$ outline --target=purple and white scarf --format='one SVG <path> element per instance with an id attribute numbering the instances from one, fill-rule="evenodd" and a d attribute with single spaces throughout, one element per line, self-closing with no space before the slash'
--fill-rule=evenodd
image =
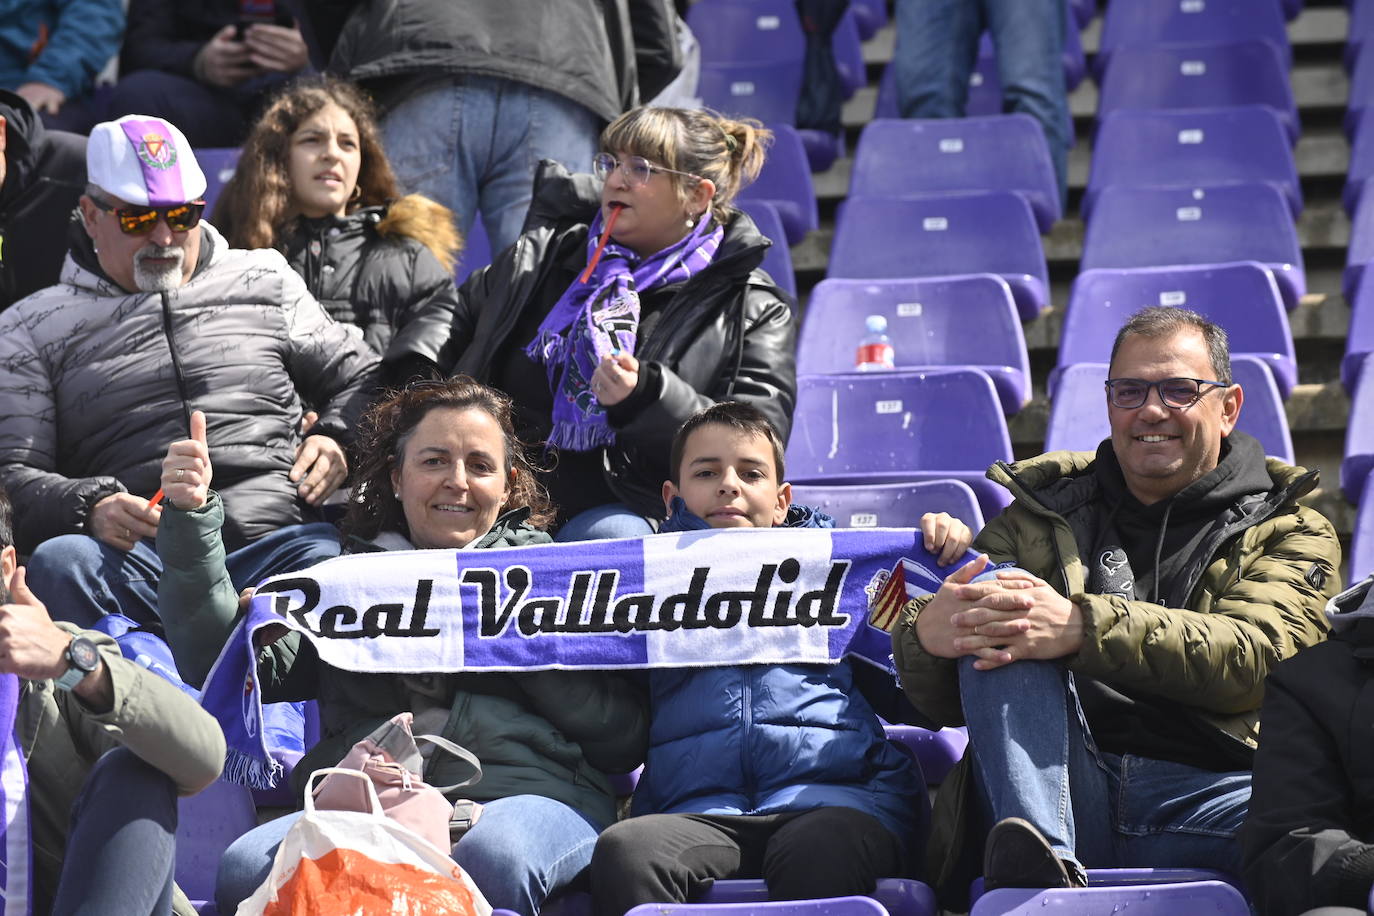
<path id="1" fill-rule="evenodd" d="M 553 396 L 552 429 L 548 439 L 550 446 L 577 451 L 588 451 L 614 443 L 615 438 L 604 409 L 590 388 L 591 376 L 604 357 L 623 352 L 634 355 L 640 317 L 640 293 L 662 285 L 686 280 L 710 265 L 723 237 L 723 229 L 711 219 L 702 218 L 691 232 L 675 244 L 643 259 L 627 248 L 610 240 L 586 283 L 576 279 L 545 318 L 525 352 L 532 360 L 545 366 Z M 587 240 L 588 259 L 592 259 L 604 225 L 600 210 L 590 224 Z"/>
<path id="2" fill-rule="evenodd" d="M 3 835 L 0 840 L 0 914 L 7 916 L 27 916 L 30 910 L 32 871 L 27 770 L 14 728 L 22 692 L 20 680 L 14 674 L 2 674 L 0 678 L 0 804 L 4 817 Z"/>

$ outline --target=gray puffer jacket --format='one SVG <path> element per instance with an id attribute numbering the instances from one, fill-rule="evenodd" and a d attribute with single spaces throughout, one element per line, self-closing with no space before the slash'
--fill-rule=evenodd
<path id="1" fill-rule="evenodd" d="M 319 699 L 322 739 L 298 764 L 292 778 L 298 793 L 312 769 L 337 764 L 351 746 L 399 711 L 443 708 L 448 712 L 437 732 L 477 754 L 484 768 L 481 781 L 458 792 L 465 798 L 487 801 L 519 794 L 535 794 L 561 801 L 605 826 L 615 821 L 615 797 L 605 773 L 629 772 L 643 761 L 648 741 L 647 697 L 627 676 L 607 671 L 544 671 L 524 673 L 474 673 L 421 677 L 350 672 L 321 663 L 311 644 L 294 632 L 258 652 L 258 673 L 265 702 Z M 218 533 L 223 508 L 214 494 L 200 510 L 183 511 L 168 505 L 159 528 L 158 549 L 166 567 L 159 584 L 159 601 L 167 637 L 181 672 L 192 684 L 202 682 L 236 623 L 238 597 L 225 569 Z M 526 524 L 527 508 L 502 514 L 491 530 L 467 549 L 506 548 L 549 542 L 548 535 Z M 426 779 L 437 786 L 457 783 L 468 775 L 456 759 L 438 754 L 425 771 Z M 385 532 L 374 542 L 350 542 L 349 550 L 415 549 L 398 534 Z"/>
<path id="2" fill-rule="evenodd" d="M 205 411 L 216 480 L 227 506 L 226 539 L 232 549 L 309 516 L 287 476 L 300 440 L 299 423 L 307 406 L 321 413 L 313 432 L 346 441 L 375 385 L 379 357 L 355 334 L 329 318 L 277 251 L 231 249 L 215 228 L 202 221 L 199 265 L 181 288 L 159 293 L 128 293 L 105 276 L 84 233 L 76 234 L 59 282 L 20 301 L 0 315 L 0 477 L 16 508 L 16 543 L 23 552 L 56 535 L 82 532 L 92 505 L 112 493 L 127 491 L 150 498 L 158 488 L 162 462 L 168 443 L 187 436 L 191 410 Z"/>

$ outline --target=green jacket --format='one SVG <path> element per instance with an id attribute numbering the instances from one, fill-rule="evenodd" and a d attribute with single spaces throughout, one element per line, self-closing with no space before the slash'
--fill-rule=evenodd
<path id="1" fill-rule="evenodd" d="M 52 681 L 23 681 L 14 732 L 27 761 L 35 884 L 35 912 L 46 912 L 55 893 L 64 857 L 72 808 L 95 762 L 107 751 L 122 746 L 171 778 L 181 796 L 192 796 L 219 777 L 225 758 L 225 741 L 218 723 L 188 695 L 159 676 L 124 658 L 110 636 L 87 630 L 83 634 L 97 644 L 112 679 L 113 705 L 110 711 L 96 715 L 72 693 L 57 689 Z M 173 906 L 177 914 L 192 914 L 189 903 L 179 891 Z M 72 634 L 84 632 L 69 623 L 56 624 Z"/>
<path id="2" fill-rule="evenodd" d="M 319 699 L 322 739 L 297 765 L 292 780 L 299 793 L 312 769 L 335 765 L 355 743 L 397 712 L 411 710 L 417 713 L 417 732 L 434 731 L 476 753 L 484 768 L 480 782 L 460 790 L 461 797 L 487 801 L 518 794 L 537 794 L 563 802 L 605 826 L 615 821 L 615 797 L 605 773 L 630 772 L 644 760 L 648 733 L 647 701 L 642 691 L 623 675 L 598 671 L 460 674 L 426 677 L 348 672 L 320 663 L 310 643 L 294 632 L 259 652 L 258 674 L 265 702 Z M 205 677 L 236 622 L 238 598 L 226 571 L 221 538 L 222 504 L 215 494 L 202 509 L 188 512 L 166 505 L 159 527 L 158 549 L 166 567 L 159 586 L 159 606 L 169 642 L 183 676 L 197 684 Z M 507 512 L 470 549 L 519 546 L 548 542 L 548 535 L 526 524 L 527 509 Z M 426 779 L 439 786 L 465 779 L 465 766 L 440 753 L 426 769 Z M 406 546 L 396 534 L 379 537 L 379 543 Z"/>
<path id="3" fill-rule="evenodd" d="M 1190 596 L 1181 608 L 1085 592 L 1088 570 L 1068 518 L 1046 506 L 1037 492 L 1070 477 L 1071 488 L 1059 488 L 1057 505 L 1070 511 L 1091 504 L 1098 494 L 1092 470 L 1094 453 L 1053 452 L 1009 466 L 999 461 L 986 475 L 1012 492 L 1014 503 L 985 526 L 974 543 L 994 564 L 1011 563 L 1040 577 L 1082 607 L 1084 633 L 1082 648 L 1064 662 L 1076 675 L 1175 702 L 1215 730 L 1218 741 L 1255 747 L 1264 679 L 1279 661 L 1324 638 L 1327 630 L 1323 607 L 1339 590 L 1340 547 L 1333 527 L 1321 514 L 1296 502 L 1315 487 L 1317 474 L 1269 458 L 1265 465 L 1274 486 L 1268 494 L 1244 501 L 1219 520 L 1179 591 Z M 915 620 L 930 598 L 910 601 L 893 633 L 894 659 L 906 694 L 917 708 L 942 726 L 962 724 L 955 661 L 926 654 L 916 637 Z M 940 791 L 929 850 L 933 878 L 943 884 L 962 844 L 963 766 Z"/>

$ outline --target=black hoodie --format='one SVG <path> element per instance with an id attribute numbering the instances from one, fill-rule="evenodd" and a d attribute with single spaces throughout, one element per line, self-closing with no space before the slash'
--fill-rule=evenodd
<path id="1" fill-rule="evenodd" d="M 67 248 L 66 228 L 86 184 L 86 138 L 76 134 L 46 130 L 28 102 L 12 92 L 0 90 L 0 117 L 5 117 L 5 174 L 0 189 L 0 311 L 33 292 L 56 283 Z"/>

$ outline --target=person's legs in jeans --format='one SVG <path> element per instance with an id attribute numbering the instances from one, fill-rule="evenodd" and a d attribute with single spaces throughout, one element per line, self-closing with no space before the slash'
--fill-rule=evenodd
<path id="1" fill-rule="evenodd" d="M 600 826 L 563 802 L 536 795 L 516 795 L 485 803 L 479 820 L 452 849 L 453 858 L 481 890 L 493 908 L 509 909 L 524 916 L 536 916 L 545 899 L 569 884 L 590 865 Z"/>
<path id="2" fill-rule="evenodd" d="M 853 808 L 831 806 L 806 811 L 787 821 L 774 832 L 767 845 L 761 870 L 772 900 L 790 900 L 872 894 L 879 878 L 903 876 L 906 872 L 902 843 L 873 816 Z"/>
<path id="3" fill-rule="evenodd" d="M 1072 677 L 1058 662 L 1022 660 L 988 671 L 974 670 L 972 656 L 958 662 L 961 700 L 973 755 L 975 776 L 993 823 L 1012 816 L 1024 819 L 1037 827 L 1062 860 L 1080 865 L 1111 865 L 1112 845 L 1109 774 L 1092 743 L 1072 683 Z"/>
<path id="4" fill-rule="evenodd" d="M 89 628 L 106 615 L 120 612 L 141 624 L 157 621 L 157 586 L 163 567 L 152 542 L 140 542 L 127 552 L 114 548 L 86 535 L 63 535 L 44 542 L 33 552 L 27 567 L 28 583 L 36 596 L 46 604 L 53 618 Z"/>
<path id="5" fill-rule="evenodd" d="M 474 86 L 486 85 L 486 90 L 497 100 L 493 125 L 481 125 L 481 134 L 491 138 L 487 150 L 464 150 L 470 154 L 486 153 L 471 165 L 479 176 L 480 211 L 494 254 L 513 244 L 522 229 L 532 196 L 534 175 L 541 159 L 554 159 L 573 172 L 590 172 L 592 159 L 597 152 L 601 121 L 592 111 L 563 96 L 518 82 L 488 78 L 471 78 Z"/>
<path id="6" fill-rule="evenodd" d="M 262 824 L 236 839 L 225 851 L 221 858 L 217 874 L 215 895 L 218 911 L 225 914 L 234 913 L 241 902 L 249 897 L 268 877 L 279 846 L 292 825 L 302 816 L 303 812 L 295 812 Z"/>
<path id="7" fill-rule="evenodd" d="M 655 533 L 653 526 L 642 516 L 626 505 L 619 503 L 611 503 L 585 510 L 564 523 L 555 536 L 555 541 L 563 542 L 642 537 Z"/>
<path id="8" fill-rule="evenodd" d="M 312 523 L 285 527 L 226 555 L 226 568 L 235 587 L 239 589 L 256 585 L 269 576 L 299 571 L 340 555 L 341 547 L 338 530 L 328 523 Z"/>
<path id="9" fill-rule="evenodd" d="M 177 794 L 172 780 L 125 748 L 116 748 L 103 755 L 93 768 L 73 808 L 63 867 L 52 912 L 56 916 L 71 914 L 107 914 L 113 912 L 171 914 L 177 821 Z"/>
<path id="10" fill-rule="evenodd" d="M 700 896 L 716 879 L 762 876 L 767 841 L 786 814 L 760 817 L 687 814 L 651 814 L 626 819 L 608 827 L 597 843 L 591 866 L 591 886 L 595 916 L 619 916 L 636 905 L 653 902 L 684 902 Z"/>
<path id="11" fill-rule="evenodd" d="M 906 118 L 948 118 L 964 116 L 969 81 L 977 55 L 977 46 L 984 25 L 978 0 L 897 0 L 895 14 L 898 45 L 893 60 L 900 115 Z"/>
<path id="12" fill-rule="evenodd" d="M 145 114 L 163 118 L 178 126 L 193 148 L 210 147 L 232 147 L 242 143 L 248 127 L 242 104 L 232 93 L 209 86 L 186 76 L 158 70 L 140 70 L 121 76 L 112 91 L 109 117 L 114 118 L 129 114 Z"/>
<path id="13" fill-rule="evenodd" d="M 479 175 L 471 171 L 464 144 L 480 142 L 480 138 L 469 137 L 464 127 L 472 109 L 480 120 L 482 110 L 494 110 L 494 101 L 467 90 L 463 76 L 433 81 L 426 88 L 412 94 L 384 114 L 380 121 L 384 146 L 403 192 L 421 194 L 450 208 L 454 213 L 460 232 L 467 235 L 477 212 Z"/>
<path id="14" fill-rule="evenodd" d="M 1059 188 L 1061 207 L 1065 204 L 1067 189 L 1067 152 L 1070 144 L 1072 128 L 1068 107 L 1062 55 L 1067 13 L 1065 0 L 981 0 L 997 55 L 999 75 L 1003 89 L 1003 111 L 1025 113 L 1039 121 L 1046 136 Z"/>
<path id="15" fill-rule="evenodd" d="M 1108 754 L 1107 760 L 1113 771 L 1117 866 L 1217 868 L 1238 876 L 1241 872 L 1240 849 L 1234 838 L 1248 812 L 1252 775 L 1250 771 L 1214 772 L 1177 763 L 1127 755 L 1118 759 Z"/>

